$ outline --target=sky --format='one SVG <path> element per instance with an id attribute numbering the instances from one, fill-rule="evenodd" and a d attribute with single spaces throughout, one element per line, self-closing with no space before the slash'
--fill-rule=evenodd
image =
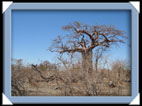
<path id="1" fill-rule="evenodd" d="M 131 32 L 131 22 L 130 15 L 131 15 L 130 11 L 126 10 L 74 10 L 13 10 L 12 13 L 12 38 L 11 36 L 12 41 L 11 48 L 12 52 L 11 54 L 12 58 L 19 59 L 23 59 L 24 64 L 25 63 L 34 64 L 38 64 L 42 61 L 47 60 L 52 63 L 54 63 L 57 53 L 55 53 L 48 51 L 48 47 L 52 45 L 52 40 L 56 38 L 59 35 L 65 35 L 65 33 L 62 29 L 62 27 L 71 23 L 75 21 L 78 21 L 84 24 L 93 25 L 114 25 L 117 29 L 125 31 L 127 37 L 128 35 L 128 39 L 126 39 L 125 44 L 119 44 L 119 46 L 113 46 L 108 50 L 109 54 L 111 54 L 110 59 L 113 60 L 120 59 L 129 61 L 130 57 L 130 45 L 129 47 Z"/>

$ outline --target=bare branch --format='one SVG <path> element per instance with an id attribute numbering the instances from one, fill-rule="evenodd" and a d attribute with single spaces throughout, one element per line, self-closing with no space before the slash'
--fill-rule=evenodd
<path id="1" fill-rule="evenodd" d="M 115 28 L 115 27 L 111 25 L 109 26 L 105 25 L 101 25 L 93 26 L 83 25 L 76 21 L 73 24 L 67 25 L 62 28 L 67 31 L 71 31 L 72 33 L 66 37 L 65 41 L 59 36 L 53 41 L 54 43 L 51 49 L 51 51 L 62 53 L 69 52 L 67 53 L 82 52 L 92 50 L 94 48 L 98 46 L 110 47 L 112 45 L 116 43 L 124 43 L 124 38 L 128 38 L 124 35 L 124 31 L 119 30 Z"/>

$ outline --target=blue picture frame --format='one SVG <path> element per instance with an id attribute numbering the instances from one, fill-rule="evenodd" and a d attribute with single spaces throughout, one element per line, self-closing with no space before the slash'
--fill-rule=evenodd
<path id="1" fill-rule="evenodd" d="M 133 99 L 137 96 L 139 91 L 138 92 L 139 87 L 138 83 L 138 58 L 138 36 L 139 32 L 138 25 L 139 20 L 138 18 L 139 14 L 137 10 L 133 7 L 131 3 L 12 3 L 5 11 L 3 14 L 4 16 L 4 83 L 4 92 L 3 92 L 10 101 L 14 104 L 40 104 L 60 104 L 58 103 L 65 104 L 70 104 L 68 103 L 77 104 L 103 104 L 117 104 L 115 103 L 123 104 L 127 104 L 131 103 Z M 36 96 L 38 97 L 32 96 L 11 96 L 11 18 L 12 10 L 83 10 L 81 9 L 86 10 L 130 10 L 131 12 L 131 29 L 132 47 L 131 51 L 132 55 L 132 71 L 131 76 L 132 80 L 131 85 L 131 96 L 90 96 L 79 96 L 81 97 L 75 96 L 71 97 L 71 96 L 45 96 Z"/>

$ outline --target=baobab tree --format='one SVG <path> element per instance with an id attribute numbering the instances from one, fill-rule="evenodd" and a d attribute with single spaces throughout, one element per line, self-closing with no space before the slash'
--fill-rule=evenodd
<path id="1" fill-rule="evenodd" d="M 64 31 L 70 32 L 65 36 L 64 37 L 59 35 L 54 41 L 53 39 L 53 45 L 48 49 L 52 52 L 57 52 L 61 54 L 64 53 L 73 53 L 77 52 L 81 53 L 82 57 L 82 66 L 83 70 L 88 72 L 92 72 L 93 68 L 92 56 L 93 54 L 93 49 L 99 47 L 99 46 L 107 48 L 110 48 L 110 46 L 119 43 L 124 43 L 124 38 L 126 38 L 125 34 L 124 36 L 124 31 L 119 30 L 114 27 L 115 26 L 109 25 L 93 25 L 81 24 L 80 22 L 74 21 L 73 23 L 62 27 Z"/>

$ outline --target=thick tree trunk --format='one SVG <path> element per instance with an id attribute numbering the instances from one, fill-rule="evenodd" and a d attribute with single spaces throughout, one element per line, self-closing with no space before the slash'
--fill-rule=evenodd
<path id="1" fill-rule="evenodd" d="M 82 54 L 82 65 L 83 71 L 88 71 L 86 72 L 91 73 L 93 70 L 92 55 L 92 50 L 89 51 L 85 53 L 84 51 Z"/>

